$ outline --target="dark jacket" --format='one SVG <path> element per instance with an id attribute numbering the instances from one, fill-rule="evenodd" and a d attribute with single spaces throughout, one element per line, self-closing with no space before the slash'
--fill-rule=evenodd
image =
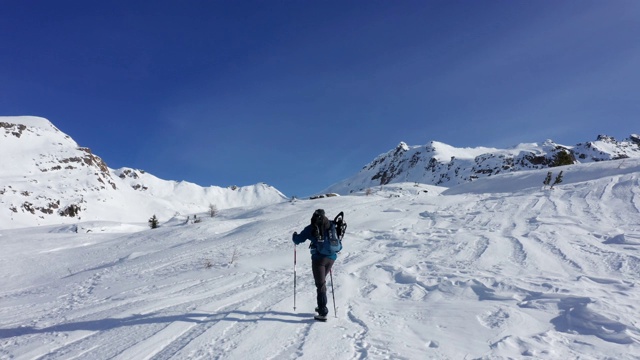
<path id="1" fill-rule="evenodd" d="M 311 240 L 310 253 L 311 251 L 312 260 L 316 260 L 324 258 L 329 258 L 333 260 L 337 260 L 337 254 L 332 254 L 334 255 L 328 256 L 324 255 L 317 252 L 316 247 L 317 240 L 313 233 L 313 228 L 311 225 L 307 225 L 299 234 L 294 233 L 292 237 L 292 241 L 296 244 L 300 244 L 305 242 L 307 240 Z"/>

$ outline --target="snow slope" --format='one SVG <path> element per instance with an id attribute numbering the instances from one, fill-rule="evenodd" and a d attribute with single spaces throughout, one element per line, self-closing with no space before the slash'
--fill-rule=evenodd
<path id="1" fill-rule="evenodd" d="M 193 224 L 178 216 L 155 230 L 121 233 L 129 224 L 103 222 L 79 223 L 83 230 L 76 233 L 72 226 L 54 226 L 0 231 L 0 359 L 485 359 L 508 358 L 562 359 L 640 359 L 640 160 L 629 159 L 556 168 L 565 172 L 565 181 L 551 190 L 541 188 L 547 169 L 500 175 L 448 189 L 410 183 L 380 187 L 373 193 L 224 210 L 214 219 L 201 214 L 202 222 Z M 328 323 L 312 322 L 315 293 L 306 246 L 297 246 L 297 308 L 294 312 L 292 232 L 303 229 L 315 208 L 324 208 L 330 215 L 344 210 L 349 226 L 344 249 L 334 267 L 336 318 L 332 307 Z"/>
<path id="2" fill-rule="evenodd" d="M 286 197 L 279 191 L 266 184 L 224 188 L 215 186 L 202 187 L 192 183 L 163 180 L 143 171 L 128 168 L 112 169 L 88 148 L 81 147 L 71 138 L 59 130 L 45 118 L 23 116 L 19 117 L 0 117 L 0 175 L 0 228 L 14 228 L 65 223 L 73 224 L 79 221 L 98 220 L 145 222 L 154 214 L 165 221 L 175 214 L 191 214 L 204 211 L 213 205 L 220 209 L 251 205 L 263 205 L 286 201 Z"/>

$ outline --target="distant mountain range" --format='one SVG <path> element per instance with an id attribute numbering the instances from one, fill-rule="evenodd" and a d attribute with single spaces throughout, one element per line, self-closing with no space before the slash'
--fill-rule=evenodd
<path id="1" fill-rule="evenodd" d="M 283 201 L 287 198 L 278 190 L 266 184 L 259 184 L 243 187 L 202 187 L 192 183 L 162 180 L 144 171 L 128 168 L 112 169 L 88 148 L 79 146 L 73 139 L 59 130 L 46 119 L 37 117 L 0 117 L 0 219 L 0 228 L 12 228 L 93 220 L 132 222 L 145 222 L 154 214 L 162 220 L 167 220 L 177 214 L 185 215 L 204 212 L 212 205 L 219 209 L 243 206 L 264 205 Z"/>
<path id="2" fill-rule="evenodd" d="M 263 183 L 242 187 L 202 187 L 193 183 L 163 180 L 141 170 L 129 168 L 112 169 L 88 148 L 82 147 L 43 117 L 0 117 L 0 205 L 0 229 L 95 220 L 129 222 L 145 222 L 154 214 L 163 221 L 173 217 L 205 212 L 212 204 L 218 209 L 246 206 L 260 206 L 284 201 L 288 198 L 275 188 Z M 541 144 L 534 143 L 522 144 L 509 149 L 484 148 L 456 148 L 436 141 L 420 146 L 410 146 L 402 142 L 394 149 L 377 157 L 353 176 L 326 189 L 324 193 L 347 194 L 390 183 L 413 182 L 448 187 L 503 173 L 552 167 L 558 164 L 559 153 L 572 162 L 581 163 L 634 158 L 640 158 L 640 136 L 634 134 L 622 141 L 601 134 L 596 140 L 569 146 L 561 145 L 548 140 Z"/>
<path id="3" fill-rule="evenodd" d="M 420 146 L 409 146 L 402 142 L 394 149 L 375 158 L 372 162 L 365 166 L 354 176 L 333 185 L 323 192 L 328 193 L 346 194 L 385 184 L 404 182 L 415 182 L 448 187 L 503 173 L 552 167 L 562 163 L 559 159 L 567 159 L 574 163 L 583 163 L 634 158 L 640 158 L 640 136 L 633 134 L 621 142 L 609 136 L 601 135 L 594 141 L 590 141 L 571 146 L 560 145 L 549 139 L 542 144 L 534 143 L 521 144 L 509 149 L 501 149 L 480 147 L 472 148 L 456 148 L 436 141 Z"/>

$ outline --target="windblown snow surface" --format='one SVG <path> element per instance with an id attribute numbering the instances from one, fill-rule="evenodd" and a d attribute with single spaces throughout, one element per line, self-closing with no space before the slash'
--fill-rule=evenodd
<path id="1" fill-rule="evenodd" d="M 376 188 L 373 193 L 282 203 L 262 207 L 225 209 L 214 219 L 198 213 L 199 223 L 176 217 L 151 231 L 142 224 L 96 222 L 0 231 L 0 359 L 494 359 L 640 359 L 640 161 L 629 159 L 549 169 L 556 174 L 563 169 L 565 181 L 551 190 L 541 187 L 548 169 L 494 176 L 449 189 L 411 183 Z M 329 322 L 314 322 L 315 292 L 306 245 L 297 246 L 296 292 L 294 297 L 294 248 L 290 234 L 304 228 L 315 208 L 323 208 L 332 216 L 343 210 L 349 225 L 342 250 L 333 272 L 336 314 L 329 286 Z"/>

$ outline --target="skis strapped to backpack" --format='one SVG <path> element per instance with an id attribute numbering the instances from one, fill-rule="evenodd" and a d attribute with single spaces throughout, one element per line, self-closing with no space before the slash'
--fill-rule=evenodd
<path id="1" fill-rule="evenodd" d="M 322 255 L 331 256 L 342 250 L 342 240 L 346 231 L 347 225 L 344 219 L 344 213 L 340 212 L 334 219 L 333 221 L 329 221 L 326 217 L 323 209 L 317 209 L 314 213 L 311 220 L 312 225 L 314 228 L 314 235 L 317 240 L 316 243 L 316 251 Z"/>

